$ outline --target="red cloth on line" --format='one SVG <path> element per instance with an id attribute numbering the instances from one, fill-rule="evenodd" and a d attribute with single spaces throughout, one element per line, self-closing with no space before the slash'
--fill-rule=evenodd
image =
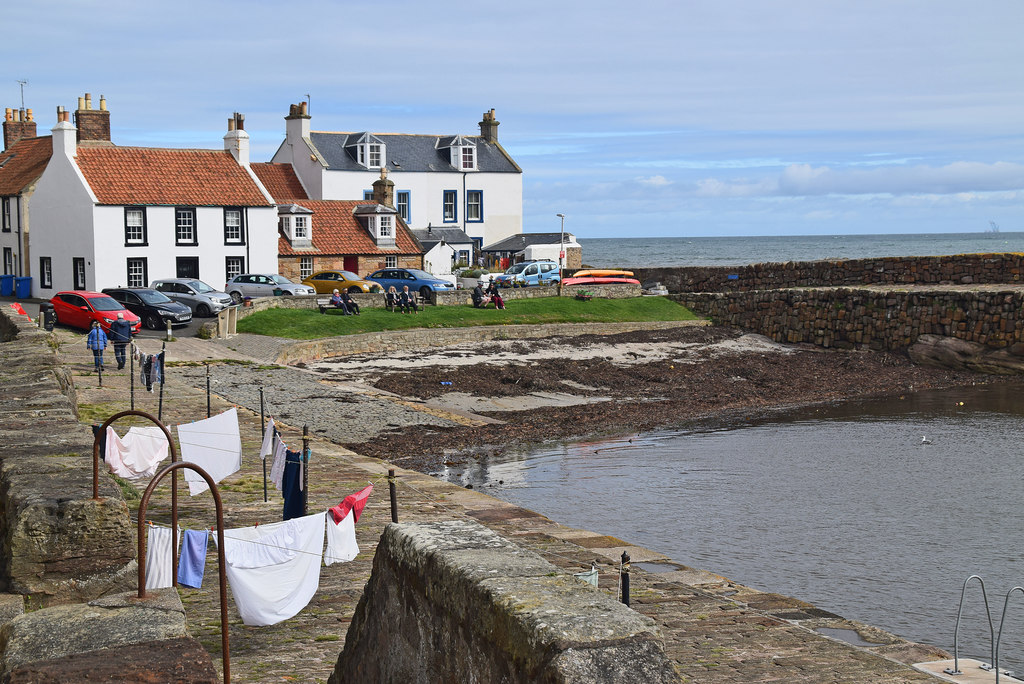
<path id="1" fill-rule="evenodd" d="M 369 496 L 373 490 L 372 484 L 358 492 L 345 497 L 340 504 L 329 509 L 336 525 L 343 520 L 350 510 L 354 512 L 354 521 L 358 522 L 360 516 L 367 502 Z"/>

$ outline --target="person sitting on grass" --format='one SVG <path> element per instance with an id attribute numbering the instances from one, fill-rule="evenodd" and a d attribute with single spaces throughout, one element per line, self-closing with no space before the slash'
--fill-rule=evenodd
<path id="1" fill-rule="evenodd" d="M 351 297 L 350 293 L 347 290 L 341 293 L 341 301 L 347 308 L 348 312 L 356 316 L 360 315 L 360 309 L 358 305 Z"/>
<path id="2" fill-rule="evenodd" d="M 399 303 L 399 296 L 395 286 L 390 286 L 390 287 L 385 294 L 385 304 L 386 308 L 390 308 L 392 312 L 394 312 Z"/>
<path id="3" fill-rule="evenodd" d="M 472 296 L 472 300 L 474 308 L 484 308 L 488 302 L 488 298 L 485 294 L 481 285 L 482 281 L 479 280 L 473 291 Z"/>
<path id="4" fill-rule="evenodd" d="M 330 301 L 331 306 L 342 309 L 343 315 L 350 315 L 351 313 L 344 299 L 340 294 L 338 289 L 334 289 L 332 297 Z"/>
<path id="5" fill-rule="evenodd" d="M 505 304 L 498 287 L 496 283 L 492 280 L 487 289 L 486 293 L 494 303 L 497 310 L 505 310 Z"/>
<path id="6" fill-rule="evenodd" d="M 399 294 L 399 306 L 403 313 L 409 313 L 410 311 L 418 313 L 419 309 L 415 299 L 415 295 L 409 291 L 407 284 Z"/>

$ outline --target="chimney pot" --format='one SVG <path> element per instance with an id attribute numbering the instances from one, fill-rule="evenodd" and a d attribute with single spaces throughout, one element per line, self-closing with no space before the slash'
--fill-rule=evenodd
<path id="1" fill-rule="evenodd" d="M 5 113 L 5 120 L 8 121 L 12 121 L 13 119 L 13 112 L 12 108 L 6 108 Z"/>
<path id="2" fill-rule="evenodd" d="M 235 129 L 235 119 L 232 117 L 228 119 L 228 131 L 234 131 Z"/>
<path id="3" fill-rule="evenodd" d="M 20 111 L 18 110 L 14 110 L 13 117 L 14 122 L 20 122 L 21 120 L 20 115 Z"/>
<path id="4" fill-rule="evenodd" d="M 26 110 L 27 117 L 26 121 L 33 121 L 33 110 L 30 108 Z"/>
<path id="5" fill-rule="evenodd" d="M 85 109 L 90 110 L 91 110 L 91 94 L 89 93 L 85 93 Z"/>
<path id="6" fill-rule="evenodd" d="M 85 98 L 83 97 L 78 97 L 78 109 L 81 110 L 85 109 Z"/>
<path id="7" fill-rule="evenodd" d="M 236 122 L 237 120 L 236 126 L 237 130 L 244 130 L 244 114 L 236 113 Z"/>
<path id="8" fill-rule="evenodd" d="M 302 102 L 301 105 L 301 112 L 303 116 L 308 116 L 308 102 Z"/>
<path id="9" fill-rule="evenodd" d="M 100 98 L 100 102 L 99 106 L 101 111 L 106 111 L 107 108 L 106 103 L 105 97 L 101 94 Z"/>

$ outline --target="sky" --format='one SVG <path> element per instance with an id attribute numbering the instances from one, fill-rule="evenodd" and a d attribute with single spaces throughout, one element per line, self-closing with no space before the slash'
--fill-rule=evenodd
<path id="1" fill-rule="evenodd" d="M 1024 40 L 1024 3 L 1016 0 L 729 0 L 508 2 L 412 1 L 193 1 L 53 0 L 5 5 L 0 107 L 21 107 L 21 88 L 43 135 L 54 125 L 57 105 L 73 110 L 84 93 L 107 98 L 114 143 L 125 145 L 219 148 L 231 112 L 244 112 L 254 161 L 268 161 L 282 140 L 288 105 L 310 98 L 312 130 L 476 135 L 483 111 L 495 108 L 499 140 L 523 169 L 524 231 L 558 231 L 560 212 L 576 237 L 800 235 L 955 232 L 982 232 L 993 222 L 1003 231 L 1024 231 Z"/>

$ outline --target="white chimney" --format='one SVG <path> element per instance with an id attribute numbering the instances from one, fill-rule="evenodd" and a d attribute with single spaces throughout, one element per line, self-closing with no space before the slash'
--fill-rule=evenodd
<path id="1" fill-rule="evenodd" d="M 236 113 L 232 117 L 228 122 L 228 131 L 223 138 L 224 142 L 224 148 L 230 152 L 238 163 L 242 166 L 248 166 L 250 162 L 250 143 L 248 134 L 244 129 L 244 115 Z"/>
<path id="2" fill-rule="evenodd" d="M 53 153 L 55 155 L 62 155 L 69 159 L 74 158 L 77 154 L 77 130 L 69 121 L 69 112 L 60 107 L 57 112 L 58 116 L 58 123 L 51 129 Z"/>
<path id="3" fill-rule="evenodd" d="M 290 111 L 289 115 L 285 117 L 286 121 L 286 138 L 288 142 L 294 145 L 299 144 L 302 139 L 309 137 L 310 127 L 310 116 L 308 113 L 308 102 L 302 102 L 302 103 L 290 105 Z"/>

